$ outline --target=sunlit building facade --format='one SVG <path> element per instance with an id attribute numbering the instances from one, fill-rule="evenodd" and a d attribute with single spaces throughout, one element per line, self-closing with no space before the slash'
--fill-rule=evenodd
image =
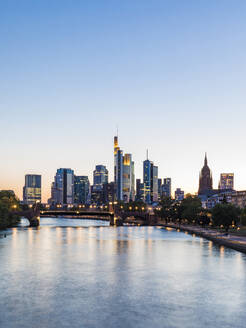
<path id="1" fill-rule="evenodd" d="M 40 204 L 41 200 L 41 175 L 28 174 L 26 175 L 25 176 L 25 185 L 23 188 L 23 203 L 26 204 L 31 205 L 39 202 Z"/>
<path id="2" fill-rule="evenodd" d="M 132 155 L 130 154 L 125 154 L 123 157 L 123 198 L 124 202 L 126 202 L 133 201 L 135 198 L 135 185 L 134 181 L 135 181 L 134 167 L 134 163 L 132 160 Z"/>
<path id="3" fill-rule="evenodd" d="M 223 173 L 220 175 L 219 188 L 221 190 L 233 190 L 234 188 L 234 173 Z"/>

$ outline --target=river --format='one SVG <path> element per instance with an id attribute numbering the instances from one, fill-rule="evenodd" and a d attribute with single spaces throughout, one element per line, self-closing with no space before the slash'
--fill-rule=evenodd
<path id="1" fill-rule="evenodd" d="M 23 226 L 7 230 L 7 238 L 0 238 L 0 328 L 54 328 L 72 327 L 85 328 L 89 327 L 112 328 L 150 327 L 165 328 L 197 328 L 201 327 L 222 328 L 245 328 L 246 316 L 246 255 L 236 251 L 215 245 L 210 241 L 183 233 L 156 227 L 110 227 L 107 222 L 90 220 L 42 218 L 40 228 L 30 228 Z"/>

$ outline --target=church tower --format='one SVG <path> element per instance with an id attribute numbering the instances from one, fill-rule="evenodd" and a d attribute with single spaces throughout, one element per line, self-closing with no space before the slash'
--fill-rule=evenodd
<path id="1" fill-rule="evenodd" d="M 199 182 L 199 188 L 198 193 L 199 195 L 206 194 L 208 191 L 213 189 L 213 185 L 212 174 L 210 168 L 208 167 L 207 154 L 205 154 L 204 165 L 200 173 Z"/>

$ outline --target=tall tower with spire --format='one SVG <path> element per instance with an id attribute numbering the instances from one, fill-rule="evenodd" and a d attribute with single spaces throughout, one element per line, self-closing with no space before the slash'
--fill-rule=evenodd
<path id="1" fill-rule="evenodd" d="M 198 194 L 200 195 L 208 193 L 208 191 L 213 189 L 213 185 L 212 174 L 210 168 L 208 167 L 207 154 L 206 152 L 205 154 L 204 165 L 200 173 L 199 182 L 199 187 Z"/>

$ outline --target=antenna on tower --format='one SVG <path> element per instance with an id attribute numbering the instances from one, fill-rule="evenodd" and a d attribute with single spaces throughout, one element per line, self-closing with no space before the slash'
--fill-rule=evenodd
<path id="1" fill-rule="evenodd" d="M 147 150 L 147 161 L 148 159 L 148 148 Z"/>
<path id="2" fill-rule="evenodd" d="M 118 139 L 118 123 L 116 126 L 116 133 Z"/>

